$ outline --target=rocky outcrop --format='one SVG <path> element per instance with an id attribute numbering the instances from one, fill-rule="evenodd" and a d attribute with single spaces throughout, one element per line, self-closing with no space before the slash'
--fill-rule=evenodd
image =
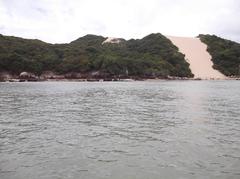
<path id="1" fill-rule="evenodd" d="M 14 78 L 15 77 L 11 74 L 7 72 L 0 72 L 0 81 L 6 81 Z"/>
<path id="2" fill-rule="evenodd" d="M 110 43 L 114 44 L 118 44 L 124 41 L 124 39 L 120 38 L 109 37 L 104 41 L 103 40 L 102 44 Z"/>
<path id="3" fill-rule="evenodd" d="M 72 73 L 68 73 L 63 76 L 67 79 L 79 79 L 83 78 L 83 75 L 81 73 L 75 72 L 70 72 Z"/>
<path id="4" fill-rule="evenodd" d="M 21 72 L 19 76 L 19 79 L 22 80 L 33 81 L 37 81 L 38 79 L 38 78 L 35 74 L 28 72 Z"/>

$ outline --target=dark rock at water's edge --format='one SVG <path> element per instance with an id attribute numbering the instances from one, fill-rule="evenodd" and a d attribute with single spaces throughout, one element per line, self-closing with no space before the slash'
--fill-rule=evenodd
<path id="1" fill-rule="evenodd" d="M 171 80 L 188 80 L 192 78 L 181 77 L 177 77 L 169 76 L 163 78 L 145 77 L 120 75 L 116 76 L 105 73 L 102 74 L 97 72 L 82 74 L 84 73 L 75 73 L 59 74 L 49 71 L 47 71 L 42 73 L 42 75 L 37 76 L 37 75 L 30 72 L 22 72 L 18 75 L 14 75 L 6 72 L 4 73 L 0 73 L 0 81 L 3 82 L 9 81 L 10 82 L 25 82 L 46 81 L 86 81 L 90 82 L 101 81 L 142 81 L 151 79 L 154 80 L 158 79 Z"/>
<path id="2" fill-rule="evenodd" d="M 18 77 L 17 75 L 14 75 L 8 72 L 4 71 L 5 72 L 0 72 L 0 82 L 3 82 L 15 79 L 19 78 Z"/>
<path id="3" fill-rule="evenodd" d="M 116 76 L 105 73 L 102 74 L 97 72 L 89 73 L 75 73 L 60 74 L 50 71 L 46 71 L 42 73 L 42 75 L 37 76 L 37 75 L 30 72 L 22 72 L 18 75 L 16 75 L 6 72 L 1 72 L 0 75 L 0 82 L 29 82 L 50 81 L 68 81 L 85 82 L 83 81 L 91 82 L 95 82 L 100 81 L 98 82 L 107 81 L 112 81 L 110 82 L 119 81 L 131 81 L 160 80 L 198 80 L 196 81 L 203 80 L 222 80 L 220 79 L 216 79 L 212 78 L 206 79 L 196 78 L 180 77 L 176 76 L 158 77 L 148 77 L 134 76 L 120 75 Z M 240 78 L 236 77 L 232 77 L 230 78 L 226 78 L 226 80 L 239 80 Z"/>
<path id="4" fill-rule="evenodd" d="M 19 76 L 19 79 L 22 80 L 33 81 L 37 81 L 38 79 L 38 78 L 35 74 L 28 72 L 21 72 Z"/>

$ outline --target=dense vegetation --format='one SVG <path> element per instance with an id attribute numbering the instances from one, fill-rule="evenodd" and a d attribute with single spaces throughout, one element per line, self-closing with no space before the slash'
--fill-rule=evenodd
<path id="1" fill-rule="evenodd" d="M 87 35 L 76 40 L 68 44 L 50 44 L 37 40 L 31 40 L 14 37 L 0 35 L 0 71 L 7 71 L 14 74 L 18 74 L 23 71 L 32 72 L 39 75 L 44 71 L 53 71 L 62 74 L 73 72 L 77 72 L 85 74 L 92 74 L 94 71 L 103 76 L 111 77 L 115 76 L 120 77 L 141 77 L 145 78 L 154 77 L 164 77 L 168 76 L 191 77 L 193 76 L 189 68 L 189 64 L 184 59 L 184 55 L 178 52 L 178 49 L 164 36 L 158 33 L 159 34 L 151 34 L 141 39 L 136 40 L 132 39 L 127 41 L 123 39 L 120 44 L 102 43 L 106 38 L 101 36 Z"/>
<path id="2" fill-rule="evenodd" d="M 218 70 L 224 74 L 228 76 L 239 76 L 240 74 L 240 44 L 229 40 L 223 39 L 214 35 L 199 35 L 200 38 L 202 42 L 206 43 L 208 47 L 207 49 L 210 54 L 211 54 L 214 65 L 213 68 L 217 69 Z"/>
<path id="3" fill-rule="evenodd" d="M 0 35 L 0 71 L 7 71 L 12 73 L 17 74 L 23 71 L 33 72 L 40 75 L 43 70 L 51 70 L 55 69 L 55 66 L 59 64 L 61 60 L 61 51 L 56 48 L 52 45 L 38 40 L 30 40 L 14 37 Z"/>

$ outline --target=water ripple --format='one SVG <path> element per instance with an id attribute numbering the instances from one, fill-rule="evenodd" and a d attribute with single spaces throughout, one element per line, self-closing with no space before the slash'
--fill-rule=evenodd
<path id="1" fill-rule="evenodd" d="M 30 178 L 43 179 L 59 178 L 135 178 L 239 178 L 240 164 L 240 83 L 233 81 L 163 81 L 157 82 L 111 83 L 82 83 L 66 82 L 57 83 L 53 82 L 39 83 L 0 83 L 0 179 L 17 178 L 21 179 Z"/>

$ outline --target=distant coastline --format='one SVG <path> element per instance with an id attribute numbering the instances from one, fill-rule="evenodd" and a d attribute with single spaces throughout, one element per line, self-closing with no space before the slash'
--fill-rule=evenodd
<path id="1" fill-rule="evenodd" d="M 15 37 L 0 35 L 0 81 L 43 81 L 50 80 L 61 81 L 65 80 L 88 81 L 120 81 L 126 79 L 138 80 L 153 79 L 182 80 L 186 80 L 193 79 L 197 80 L 204 79 L 238 79 L 240 76 L 240 44 L 212 35 L 200 35 L 196 38 L 191 38 L 168 36 L 167 37 L 159 33 L 152 33 L 141 39 L 133 39 L 127 40 L 120 38 L 112 38 L 93 35 L 87 35 L 76 40 L 68 44 L 49 44 L 39 40 L 32 40 Z"/>
<path id="2" fill-rule="evenodd" d="M 19 75 L 13 75 L 9 73 L 5 72 L 6 73 L 0 73 L 0 82 L 52 82 L 50 81 L 61 82 L 67 81 L 72 82 L 70 81 L 77 82 L 103 82 L 110 81 L 128 82 L 135 81 L 151 81 L 172 80 L 239 80 L 240 78 L 236 77 L 216 78 L 192 78 L 182 77 L 168 76 L 164 78 L 149 78 L 145 77 L 129 76 L 107 76 L 109 77 L 98 76 L 91 74 L 70 73 L 66 74 L 58 74 L 51 72 L 46 72 L 39 76 L 34 75 L 33 73 L 23 72 Z"/>

